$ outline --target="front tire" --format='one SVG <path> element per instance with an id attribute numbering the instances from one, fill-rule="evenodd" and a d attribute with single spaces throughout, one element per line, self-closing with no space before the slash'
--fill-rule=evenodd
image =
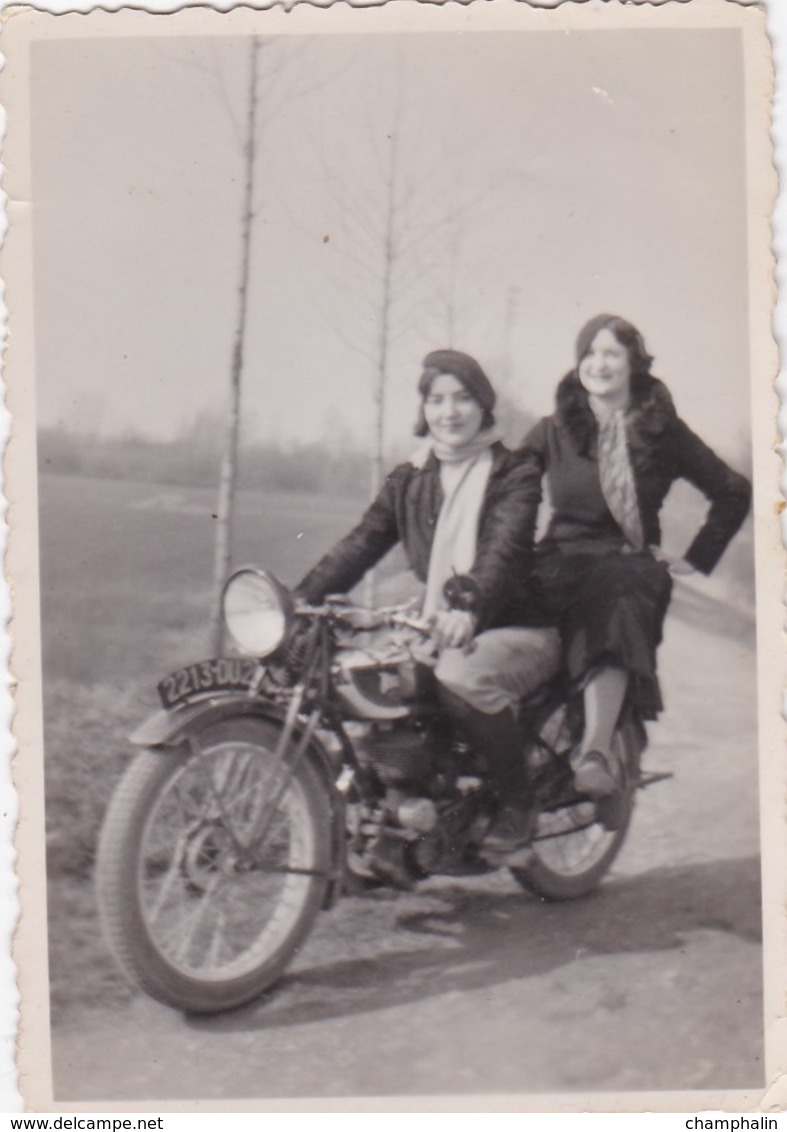
<path id="1" fill-rule="evenodd" d="M 260 831 L 274 774 L 273 753 L 282 730 L 273 722 L 247 718 L 216 723 L 199 734 L 195 751 L 142 752 L 130 766 L 112 797 L 99 840 L 96 876 L 100 917 L 111 949 L 127 977 L 159 1001 L 188 1012 L 215 1013 L 250 1003 L 274 983 L 308 934 L 325 898 L 331 859 L 330 807 L 321 779 L 304 756 L 270 815 L 266 831 Z"/>

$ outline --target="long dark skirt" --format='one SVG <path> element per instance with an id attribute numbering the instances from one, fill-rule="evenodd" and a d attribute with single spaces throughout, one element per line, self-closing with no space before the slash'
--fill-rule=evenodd
<path id="1" fill-rule="evenodd" d="M 564 663 L 572 680 L 581 687 L 594 669 L 605 666 L 621 667 L 629 673 L 628 698 L 643 719 L 655 719 L 663 707 L 656 670 L 656 651 L 662 639 L 662 629 L 672 590 L 672 579 L 666 566 L 648 553 L 566 554 L 556 549 L 542 549 L 536 555 L 535 576 L 543 609 L 560 630 L 564 653 Z"/>

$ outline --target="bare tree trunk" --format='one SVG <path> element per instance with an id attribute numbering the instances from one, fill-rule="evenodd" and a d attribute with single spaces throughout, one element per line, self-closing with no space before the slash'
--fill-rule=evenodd
<path id="1" fill-rule="evenodd" d="M 393 285 L 393 273 L 396 257 L 395 211 L 398 168 L 398 106 L 394 130 L 391 136 L 390 160 L 386 186 L 386 207 L 383 252 L 383 265 L 379 333 L 377 353 L 377 376 L 374 394 L 374 410 L 373 444 L 370 481 L 370 499 L 374 500 L 383 483 L 385 403 L 385 397 L 388 373 L 391 309 Z M 364 602 L 371 607 L 375 603 L 375 570 L 369 570 L 366 576 L 364 588 Z"/>
<path id="2" fill-rule="evenodd" d="M 374 449 L 370 493 L 373 500 L 381 486 L 383 477 L 385 398 L 388 373 L 390 330 L 390 317 L 392 297 L 392 278 L 395 259 L 395 234 L 394 229 L 395 196 L 397 172 L 398 142 L 395 133 L 391 141 L 391 160 L 387 190 L 387 203 L 384 242 L 384 266 L 382 283 L 380 331 L 378 345 L 377 383 L 375 391 L 375 418 Z"/>
<path id="3" fill-rule="evenodd" d="M 256 136 L 258 65 L 258 39 L 253 37 L 250 46 L 249 95 L 247 117 L 247 135 L 244 147 L 245 165 L 245 181 L 241 228 L 241 258 L 237 321 L 232 354 L 229 400 L 218 497 L 213 587 L 214 592 L 210 632 L 211 644 L 214 654 L 219 655 L 223 649 L 224 629 L 221 612 L 221 593 L 230 565 L 237 469 L 241 385 L 247 316 L 253 210 Z"/>
<path id="4" fill-rule="evenodd" d="M 456 343 L 457 315 L 457 280 L 461 232 L 459 220 L 455 220 L 452 227 L 448 264 L 448 278 L 446 307 L 447 335 L 446 345 L 450 348 L 454 348 Z"/>

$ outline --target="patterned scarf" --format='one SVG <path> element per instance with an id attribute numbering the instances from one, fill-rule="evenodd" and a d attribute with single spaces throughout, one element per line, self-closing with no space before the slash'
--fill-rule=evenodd
<path id="1" fill-rule="evenodd" d="M 598 404 L 597 400 L 591 396 L 590 403 L 599 424 L 598 449 L 598 464 L 601 489 L 610 512 L 620 527 L 627 542 L 637 551 L 644 547 L 644 536 L 635 483 L 628 450 L 625 421 L 625 408 L 619 408 L 612 412 Z"/>

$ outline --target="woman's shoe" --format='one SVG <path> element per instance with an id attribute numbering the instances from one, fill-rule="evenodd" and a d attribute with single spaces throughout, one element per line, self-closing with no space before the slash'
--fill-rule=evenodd
<path id="1" fill-rule="evenodd" d="M 629 801 L 626 788 L 626 775 L 623 767 L 613 755 L 604 755 L 601 751 L 593 750 L 582 754 L 577 752 L 571 758 L 575 788 L 578 792 L 596 801 L 596 812 L 598 821 L 609 831 L 615 831 L 624 824 L 629 810 Z"/>
<path id="2" fill-rule="evenodd" d="M 606 755 L 596 749 L 585 752 L 577 752 L 571 757 L 574 785 L 578 792 L 594 800 L 604 798 L 619 792 L 622 786 L 620 769 L 613 755 Z"/>

